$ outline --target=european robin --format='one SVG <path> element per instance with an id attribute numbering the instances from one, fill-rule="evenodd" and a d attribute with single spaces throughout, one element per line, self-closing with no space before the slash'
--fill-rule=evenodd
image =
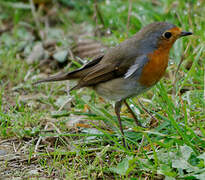
<path id="1" fill-rule="evenodd" d="M 59 75 L 50 77 L 36 82 L 36 83 L 67 80 L 78 80 L 78 84 L 70 90 L 75 90 L 84 87 L 90 87 L 96 91 L 99 95 L 111 100 L 115 101 L 115 112 L 118 119 L 121 132 L 123 136 L 123 143 L 125 146 L 124 134 L 121 121 L 120 114 L 122 103 L 125 103 L 129 110 L 131 110 L 126 102 L 126 99 L 140 94 L 141 93 L 146 91 L 156 84 L 163 76 L 168 65 L 169 55 L 170 50 L 176 40 L 181 37 L 185 36 L 192 35 L 192 32 L 186 32 L 174 25 L 166 22 L 155 22 L 148 25 L 135 34 L 134 36 L 126 40 L 115 47 L 111 48 L 103 55 L 94 59 L 82 67 L 71 72 L 63 73 Z M 135 116 L 135 121 L 139 126 L 139 124 Z"/>

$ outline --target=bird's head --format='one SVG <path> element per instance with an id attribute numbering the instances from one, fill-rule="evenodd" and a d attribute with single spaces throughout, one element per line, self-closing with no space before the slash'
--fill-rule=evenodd
<path id="1" fill-rule="evenodd" d="M 160 48 L 163 49 L 167 49 L 169 50 L 177 39 L 178 39 L 185 36 L 192 35 L 192 32 L 190 32 L 182 31 L 181 28 L 180 28 L 175 25 L 165 22 L 155 22 L 144 27 L 137 35 L 141 40 L 144 47 L 148 49 L 152 48 L 156 49 Z"/>

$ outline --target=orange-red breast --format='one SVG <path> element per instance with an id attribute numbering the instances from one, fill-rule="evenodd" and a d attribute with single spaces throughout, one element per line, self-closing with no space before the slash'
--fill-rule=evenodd
<path id="1" fill-rule="evenodd" d="M 119 121 L 121 133 L 124 135 L 121 122 L 120 114 L 121 106 L 123 102 L 128 106 L 125 100 L 130 97 L 136 96 L 149 89 L 159 81 L 164 74 L 168 65 L 169 55 L 169 51 L 176 40 L 181 37 L 191 35 L 192 33 L 183 31 L 175 25 L 165 22 L 156 22 L 146 26 L 138 32 L 132 37 L 119 44 L 118 46 L 109 49 L 104 55 L 97 58 L 86 64 L 81 68 L 74 71 L 51 77 L 38 81 L 37 83 L 53 81 L 70 80 L 74 79 L 78 80 L 78 84 L 70 90 L 78 89 L 84 87 L 91 87 L 100 95 L 108 99 L 115 101 L 115 111 Z"/>

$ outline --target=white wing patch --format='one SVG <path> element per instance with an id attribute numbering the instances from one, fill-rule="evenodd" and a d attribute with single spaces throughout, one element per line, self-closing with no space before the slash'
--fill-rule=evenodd
<path id="1" fill-rule="evenodd" d="M 139 67 L 139 66 L 138 62 L 137 64 L 132 65 L 128 70 L 125 75 L 124 78 L 126 79 L 132 75 Z"/>
<path id="2" fill-rule="evenodd" d="M 132 75 L 146 63 L 146 55 L 142 55 L 142 56 L 136 58 L 135 63 L 129 68 L 124 77 L 126 79 Z"/>

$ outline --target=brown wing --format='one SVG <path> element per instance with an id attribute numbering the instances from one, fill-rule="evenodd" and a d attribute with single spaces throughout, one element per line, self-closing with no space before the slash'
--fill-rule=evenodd
<path id="1" fill-rule="evenodd" d="M 91 68 L 97 64 L 101 61 L 104 55 L 102 55 L 89 62 L 82 67 L 73 71 L 64 73 L 60 73 L 60 74 L 49 77 L 45 79 L 43 79 L 33 83 L 33 84 L 37 84 L 45 82 L 60 81 L 74 79 L 80 79 L 84 77 L 89 73 L 90 69 Z"/>
<path id="2" fill-rule="evenodd" d="M 142 56 L 136 57 L 137 56 L 127 58 L 117 61 L 118 60 L 112 61 L 111 60 L 112 63 L 108 62 L 106 63 L 102 61 L 91 68 L 90 67 L 90 71 L 84 78 L 80 79 L 79 83 L 74 87 L 70 90 L 78 89 L 82 87 L 93 86 L 99 83 L 100 83 L 113 79 L 120 77 L 124 77 L 126 78 L 131 76 L 135 74 L 136 75 L 138 76 L 139 71 L 141 68 L 148 60 L 147 56 L 143 55 Z"/>
<path id="3" fill-rule="evenodd" d="M 113 71 L 114 73 L 113 68 L 112 66 L 108 66 L 107 68 L 107 64 L 105 65 L 103 65 L 99 64 L 101 65 L 97 65 L 93 67 L 92 66 L 90 73 L 80 80 L 76 86 L 71 89 L 71 90 L 78 89 L 82 87 L 91 86 L 97 84 L 97 83 L 106 81 L 114 77 Z"/>
<path id="4" fill-rule="evenodd" d="M 104 82 L 124 75 L 128 70 L 130 66 L 134 64 L 136 59 L 140 54 L 138 51 L 138 44 L 135 38 L 131 38 L 121 43 L 117 46 L 113 48 L 110 48 L 101 61 L 91 68 L 88 70 L 90 70 L 88 74 L 84 77 L 80 79 L 79 83 L 72 89 L 77 89 L 82 87 L 95 85 L 98 83 Z"/>

